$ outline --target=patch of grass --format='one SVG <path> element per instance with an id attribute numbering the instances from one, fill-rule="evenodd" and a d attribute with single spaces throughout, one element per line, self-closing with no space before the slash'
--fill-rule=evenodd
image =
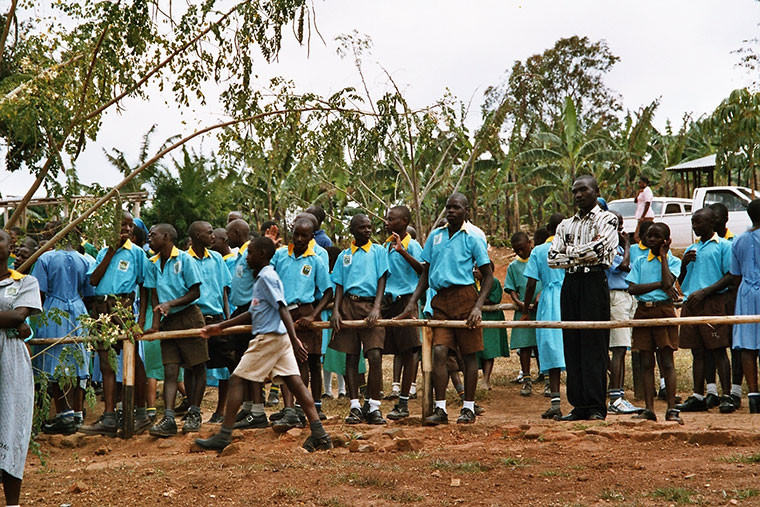
<path id="1" fill-rule="evenodd" d="M 582 471 L 586 469 L 587 467 L 583 465 L 572 465 L 568 467 L 568 469 L 576 471 Z"/>
<path id="2" fill-rule="evenodd" d="M 720 458 L 719 457 L 720 461 L 731 463 L 740 463 L 747 464 L 760 463 L 760 453 L 757 453 L 748 455 L 742 454 L 735 454 L 728 456 L 724 456 Z"/>
<path id="3" fill-rule="evenodd" d="M 382 478 L 373 476 L 361 475 L 355 472 L 338 475 L 335 480 L 339 483 L 344 483 L 361 487 L 370 487 L 389 488 L 394 486 L 395 481 L 390 480 L 386 480 Z"/>
<path id="4" fill-rule="evenodd" d="M 500 459 L 500 463 L 505 466 L 515 468 L 521 468 L 526 466 L 530 464 L 530 460 L 523 458 L 508 457 Z"/>
<path id="5" fill-rule="evenodd" d="M 577 423 L 572 426 L 572 428 L 573 430 L 578 431 L 583 431 L 589 428 L 590 426 L 586 424 L 582 423 Z"/>
<path id="6" fill-rule="evenodd" d="M 699 494 L 696 491 L 688 488 L 681 488 L 669 487 L 667 488 L 656 488 L 651 494 L 652 497 L 658 499 L 679 504 L 692 504 L 697 503 L 697 499 L 693 498 L 695 496 Z"/>
<path id="7" fill-rule="evenodd" d="M 421 450 L 417 451 L 413 451 L 401 454 L 400 457 L 404 459 L 409 459 L 416 460 L 428 457 L 429 454 Z"/>
<path id="8" fill-rule="evenodd" d="M 285 488 L 279 488 L 272 496 L 275 498 L 296 498 L 301 496 L 303 494 L 300 490 L 293 488 L 287 487 Z"/>
<path id="9" fill-rule="evenodd" d="M 326 507 L 342 507 L 344 504 L 337 498 L 333 497 L 331 498 L 319 498 L 315 499 L 315 504 Z"/>
<path id="10" fill-rule="evenodd" d="M 456 471 L 464 473 L 477 473 L 486 472 L 492 469 L 491 466 L 483 464 L 478 461 L 466 462 L 462 462 L 458 463 L 447 460 L 436 459 L 431 462 L 431 467 L 437 470 Z"/>
<path id="11" fill-rule="evenodd" d="M 612 502 L 621 502 L 625 501 L 625 497 L 623 493 L 619 491 L 614 490 L 607 488 L 605 488 L 600 496 L 600 499 L 605 501 Z"/>
<path id="12" fill-rule="evenodd" d="M 401 492 L 394 492 L 388 493 L 381 495 L 381 498 L 394 502 L 399 503 L 405 504 L 410 503 L 416 503 L 420 502 L 424 500 L 424 496 L 412 492 L 406 491 Z"/>
<path id="13" fill-rule="evenodd" d="M 730 492 L 729 496 L 739 500 L 743 500 L 751 498 L 756 497 L 760 494 L 760 490 L 752 488 L 748 488 L 746 489 L 736 489 Z"/>

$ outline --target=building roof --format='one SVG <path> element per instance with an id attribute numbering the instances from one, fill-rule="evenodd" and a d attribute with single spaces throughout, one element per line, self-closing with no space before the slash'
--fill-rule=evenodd
<path id="1" fill-rule="evenodd" d="M 716 154 L 710 155 L 693 160 L 685 162 L 666 168 L 667 171 L 674 171 L 678 172 L 685 171 L 690 171 L 704 169 L 714 169 L 716 164 Z"/>

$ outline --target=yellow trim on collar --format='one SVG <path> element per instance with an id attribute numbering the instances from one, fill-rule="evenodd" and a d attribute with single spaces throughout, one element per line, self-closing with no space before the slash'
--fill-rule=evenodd
<path id="1" fill-rule="evenodd" d="M 366 252 L 369 253 L 372 245 L 371 240 L 369 241 L 365 244 L 360 247 L 356 246 L 354 241 L 352 240 L 350 247 L 352 256 L 359 248 L 360 248 Z"/>
<path id="2" fill-rule="evenodd" d="M 713 236 L 711 236 L 711 238 L 706 241 L 708 242 L 713 241 L 717 243 L 721 239 L 717 232 L 714 232 Z M 701 238 L 697 238 L 697 243 L 699 243 L 701 242 Z"/>
<path id="3" fill-rule="evenodd" d="M 651 250 L 650 250 L 648 254 L 647 259 L 648 262 L 653 260 L 655 257 L 655 256 Z M 660 262 L 662 261 L 661 256 L 656 256 L 656 257 Z"/>
<path id="4" fill-rule="evenodd" d="M 312 256 L 316 255 L 312 243 L 313 241 L 315 245 L 317 243 L 312 239 L 309 243 L 306 250 L 305 251 L 301 256 L 302 257 Z M 289 256 L 292 256 L 294 251 L 294 244 L 290 243 L 287 247 Z"/>
<path id="5" fill-rule="evenodd" d="M 734 233 L 729 229 L 727 227 L 725 237 L 723 238 L 727 240 L 735 237 Z"/>
<path id="6" fill-rule="evenodd" d="M 546 239 L 545 243 L 551 243 L 553 240 L 555 236 L 553 235 Z"/>
<path id="7" fill-rule="evenodd" d="M 517 258 L 518 261 L 523 263 L 527 263 L 529 260 L 529 258 L 524 259 L 522 258 L 518 255 Z"/>
<path id="8" fill-rule="evenodd" d="M 246 241 L 239 249 L 238 253 L 241 254 L 246 251 L 249 245 L 250 241 Z"/>
<path id="9" fill-rule="evenodd" d="M 197 259 L 199 259 L 198 255 L 194 252 L 194 251 L 191 245 L 187 251 L 188 254 Z M 211 256 L 207 248 L 204 247 L 204 253 L 203 257 L 204 259 Z"/>
<path id="10" fill-rule="evenodd" d="M 133 243 L 129 240 L 131 239 L 128 239 L 123 243 L 122 248 L 123 248 L 127 250 L 131 250 L 133 245 Z"/>
<path id="11" fill-rule="evenodd" d="M 21 273 L 15 270 L 11 269 L 9 269 L 10 274 L 10 278 L 11 278 L 16 281 L 18 281 L 22 279 L 28 275 L 26 275 Z"/>
<path id="12" fill-rule="evenodd" d="M 411 234 L 407 233 L 401 241 L 401 243 L 405 250 L 408 250 L 408 247 L 412 238 L 411 238 Z M 394 237 L 391 234 L 385 241 L 386 245 L 392 242 Z"/>
<path id="13" fill-rule="evenodd" d="M 179 256 L 179 249 L 175 246 L 173 246 L 172 250 L 169 257 L 171 260 L 171 258 Z M 161 256 L 160 253 L 149 259 L 154 263 L 155 263 L 159 261 Z"/>
<path id="14" fill-rule="evenodd" d="M 223 260 L 226 260 L 236 255 L 234 252 L 230 252 L 232 253 L 226 254 L 224 257 L 223 255 Z"/>
<path id="15" fill-rule="evenodd" d="M 649 248 L 645 246 L 644 246 L 642 242 L 640 241 L 639 240 L 638 245 L 639 249 L 642 250 L 646 250 Z"/>

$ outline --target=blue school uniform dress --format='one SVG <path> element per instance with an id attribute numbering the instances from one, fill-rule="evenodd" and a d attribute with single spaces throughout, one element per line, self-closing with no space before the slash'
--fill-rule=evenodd
<path id="1" fill-rule="evenodd" d="M 520 300 L 524 300 L 527 283 L 524 273 L 529 259 L 523 259 L 518 257 L 509 264 L 506 274 L 503 288 L 505 293 L 517 292 Z M 515 328 L 511 330 L 511 336 L 510 345 L 511 349 L 518 349 L 532 347 L 536 347 L 536 330 L 531 328 Z M 537 280 L 533 299 L 530 303 L 534 303 L 537 296 L 541 293 L 542 289 L 541 283 Z M 519 321 L 522 317 L 523 313 L 516 309 L 513 317 L 515 321 Z M 534 310 L 530 315 L 535 321 L 536 315 Z"/>
<path id="2" fill-rule="evenodd" d="M 429 264 L 428 279 L 430 287 L 436 291 L 449 287 L 473 285 L 475 281 L 472 269 L 473 265 L 480 267 L 490 263 L 486 243 L 481 237 L 472 230 L 470 223 L 465 223 L 453 236 L 449 237 L 448 227 L 442 227 L 432 231 L 425 244 L 422 254 L 422 260 Z"/>
<path id="3" fill-rule="evenodd" d="M 240 248 L 231 271 L 232 278 L 229 298 L 230 304 L 235 306 L 237 312 L 248 309 L 251 301 L 251 295 L 253 288 L 253 274 L 247 264 L 246 258 L 249 242 L 245 242 Z"/>
<path id="4" fill-rule="evenodd" d="M 32 274 L 39 282 L 40 291 L 46 295 L 43 307 L 43 316 L 48 321 L 39 323 L 35 333 L 38 338 L 55 338 L 69 335 L 82 336 L 86 333 L 79 326 L 78 320 L 79 316 L 87 316 L 87 310 L 82 298 L 94 295 L 94 288 L 90 285 L 88 273 L 91 263 L 82 255 L 75 251 L 56 250 L 43 253 L 36 263 Z M 89 369 L 85 344 L 60 344 L 54 346 L 38 357 L 35 366 L 51 377 L 59 363 L 59 358 L 65 349 L 69 350 L 70 354 L 65 364 L 66 374 L 84 378 L 88 377 Z M 59 318 L 52 315 L 53 310 L 59 310 L 60 323 L 55 321 Z"/>
<path id="5" fill-rule="evenodd" d="M 662 282 L 661 257 L 649 252 L 646 257 L 638 257 L 636 261 L 631 264 L 631 270 L 625 278 L 626 282 L 637 284 L 645 284 L 658 282 Z M 635 295 L 636 300 L 642 302 L 651 302 L 666 301 L 670 299 L 666 292 L 659 288 L 643 294 Z M 668 251 L 668 257 L 667 259 L 669 272 L 677 279 L 680 275 L 681 271 L 681 260 Z"/>
<path id="6" fill-rule="evenodd" d="M 553 235 L 545 243 L 534 248 L 531 253 L 524 273 L 525 277 L 532 278 L 541 283 L 542 289 L 536 313 L 536 321 L 561 321 L 560 294 L 566 270 L 550 268 L 548 264 L 548 254 L 553 239 Z M 554 329 L 542 328 L 536 330 L 536 342 L 538 347 L 541 373 L 545 373 L 554 368 L 565 369 L 563 338 L 562 329 Z"/>
<path id="7" fill-rule="evenodd" d="M 749 230 L 737 237 L 733 243 L 732 250 L 731 274 L 743 276 L 738 289 L 734 315 L 755 315 L 760 314 L 760 230 Z M 760 349 L 760 324 L 733 324 L 733 348 L 742 348 L 754 350 Z"/>

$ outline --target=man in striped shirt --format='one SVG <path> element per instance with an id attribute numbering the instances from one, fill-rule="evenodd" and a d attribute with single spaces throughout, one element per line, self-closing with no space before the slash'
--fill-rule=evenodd
<path id="1" fill-rule="evenodd" d="M 563 321 L 610 321 L 610 306 L 609 291 L 605 271 L 612 263 L 618 244 L 618 220 L 615 215 L 600 208 L 597 202 L 599 192 L 597 180 L 589 175 L 578 177 L 573 183 L 572 193 L 579 212 L 562 222 L 558 227 L 548 254 L 548 266 L 557 269 L 565 269 L 566 273 L 561 292 L 561 312 Z M 605 420 L 607 410 L 606 399 L 609 333 L 609 329 L 564 329 L 563 337 L 567 376 L 567 400 L 575 408 L 562 420 Z"/>

